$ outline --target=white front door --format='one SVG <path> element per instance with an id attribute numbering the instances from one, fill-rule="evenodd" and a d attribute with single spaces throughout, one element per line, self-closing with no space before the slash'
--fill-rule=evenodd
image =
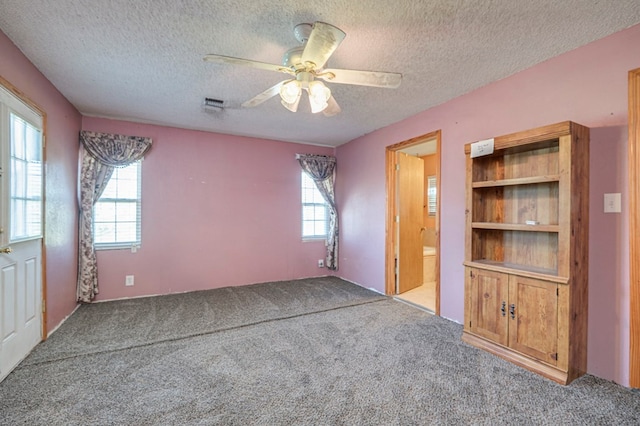
<path id="1" fill-rule="evenodd" d="M 41 115 L 0 85 L 0 381 L 4 379 L 30 352 L 41 340 L 42 334 L 42 241 L 43 227 L 42 216 L 43 160 L 42 137 L 43 120 Z"/>

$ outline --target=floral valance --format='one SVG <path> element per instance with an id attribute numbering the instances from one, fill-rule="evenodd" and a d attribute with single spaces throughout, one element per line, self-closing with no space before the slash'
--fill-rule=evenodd
<path id="1" fill-rule="evenodd" d="M 90 155 L 103 164 L 114 167 L 124 167 L 143 158 L 146 152 L 151 148 L 152 140 L 146 137 L 128 136 L 88 131 L 81 131 L 80 135 L 80 139 L 83 145 Z"/>
<path id="2" fill-rule="evenodd" d="M 332 156 L 308 154 L 297 154 L 297 158 L 300 164 L 314 181 L 320 181 L 334 177 L 333 176 L 336 163 L 336 158 Z"/>

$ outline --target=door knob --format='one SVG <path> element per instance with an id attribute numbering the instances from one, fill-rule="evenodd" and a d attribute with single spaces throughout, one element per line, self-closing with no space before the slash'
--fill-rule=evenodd
<path id="1" fill-rule="evenodd" d="M 5 247 L 7 248 L 0 249 L 0 253 L 7 254 L 12 253 L 12 248 L 10 247 Z"/>

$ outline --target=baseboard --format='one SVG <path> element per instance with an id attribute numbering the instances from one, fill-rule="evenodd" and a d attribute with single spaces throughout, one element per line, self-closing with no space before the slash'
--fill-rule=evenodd
<path id="1" fill-rule="evenodd" d="M 68 319 L 78 310 L 81 305 L 80 303 L 77 303 L 73 311 L 66 316 L 51 330 L 47 330 L 46 338 L 43 341 L 47 339 L 56 331 L 61 327 L 64 322 Z"/>
<path id="2" fill-rule="evenodd" d="M 575 377 L 569 377 L 568 372 L 563 371 L 504 347 L 464 331 L 462 337 L 462 341 L 470 345 L 484 350 L 512 363 L 556 382 L 563 385 L 569 384 Z"/>

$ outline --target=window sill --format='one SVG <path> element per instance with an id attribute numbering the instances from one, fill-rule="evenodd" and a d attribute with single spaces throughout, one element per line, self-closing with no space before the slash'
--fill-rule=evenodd
<path id="1" fill-rule="evenodd" d="M 323 237 L 304 237 L 302 238 L 302 242 L 325 242 L 326 244 L 327 237 Z"/>
<path id="2" fill-rule="evenodd" d="M 119 244 L 106 244 L 94 245 L 94 249 L 97 251 L 110 250 L 129 250 L 133 253 L 137 252 L 140 248 L 140 244 L 130 244 L 132 243 L 124 244 Z"/>

